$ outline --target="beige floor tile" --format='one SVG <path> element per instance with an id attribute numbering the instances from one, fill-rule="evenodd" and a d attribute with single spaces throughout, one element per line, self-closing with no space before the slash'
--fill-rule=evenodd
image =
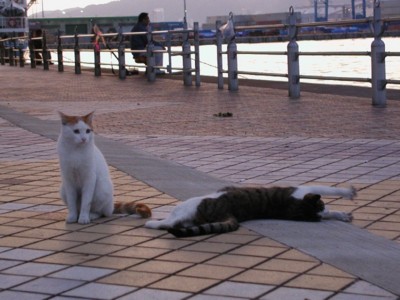
<path id="1" fill-rule="evenodd" d="M 216 280 L 208 279 L 194 278 L 178 276 L 172 276 L 157 282 L 151 285 L 150 288 L 162 289 L 178 291 L 185 292 L 190 292 L 195 293 L 207 288 L 218 283 L 220 281 Z"/>
<path id="2" fill-rule="evenodd" d="M 400 223 L 400 214 L 391 214 L 393 215 L 386 216 L 386 217 L 382 219 L 382 221 L 389 222 L 395 222 Z"/>
<path id="3" fill-rule="evenodd" d="M 91 226 L 88 227 L 81 230 L 81 232 L 90 232 L 106 234 L 116 234 L 133 229 L 131 227 L 125 226 L 112 225 L 112 226 L 107 223 L 108 224 L 99 224 Z"/>
<path id="4" fill-rule="evenodd" d="M 369 232 L 391 240 L 397 239 L 400 235 L 400 232 L 396 231 L 394 231 L 378 230 L 368 229 Z"/>
<path id="5" fill-rule="evenodd" d="M 206 240 L 209 242 L 225 243 L 246 244 L 259 238 L 259 237 L 260 236 L 251 234 L 252 235 L 241 234 L 237 234 L 237 230 L 235 233 L 228 233 L 224 234 L 216 235 Z"/>
<path id="6" fill-rule="evenodd" d="M 217 266 L 201 264 L 202 265 L 197 265 L 183 271 L 177 274 L 177 275 L 194 277 L 201 278 L 218 279 L 223 280 L 231 277 L 245 270 L 244 269 L 235 267 Z"/>
<path id="7" fill-rule="evenodd" d="M 323 290 L 333 291 L 337 291 L 348 285 L 354 281 L 354 279 L 348 278 L 324 276 L 310 275 L 302 275 L 284 285 L 286 286 L 300 288 L 305 288 Z"/>
<path id="8" fill-rule="evenodd" d="M 157 260 L 150 260 L 134 266 L 129 269 L 129 270 L 142 272 L 149 272 L 158 273 L 173 274 L 181 270 L 189 267 L 193 265 L 194 264 L 189 263 L 179 262 L 173 262 Z"/>
<path id="9" fill-rule="evenodd" d="M 242 255 L 257 256 L 264 257 L 266 258 L 273 257 L 287 250 L 285 249 L 287 248 L 273 247 L 268 247 L 256 246 L 246 245 L 241 247 L 240 247 L 231 251 L 230 254 Z"/>
<path id="10" fill-rule="evenodd" d="M 168 235 L 169 234 L 165 231 L 161 230 L 157 230 L 141 227 L 143 228 L 136 228 L 126 232 L 124 232 L 124 235 L 126 235 L 143 236 L 148 237 L 159 237 L 164 235 Z"/>
<path id="11" fill-rule="evenodd" d="M 165 249 L 150 248 L 144 247 L 133 246 L 122 250 L 112 253 L 112 256 L 129 257 L 134 258 L 151 259 L 166 253 L 170 251 L 171 250 Z"/>
<path id="12" fill-rule="evenodd" d="M 395 231 L 400 231 L 400 223 L 394 222 L 377 222 L 372 224 L 367 228 L 370 230 L 378 230 Z"/>
<path id="13" fill-rule="evenodd" d="M 385 216 L 385 214 L 381 214 L 365 213 L 361 213 L 356 210 L 357 211 L 353 212 L 353 216 L 354 218 L 359 220 L 374 221 L 381 219 Z"/>
<path id="14" fill-rule="evenodd" d="M 87 242 L 91 242 L 99 239 L 104 238 L 108 236 L 108 234 L 93 233 L 83 232 L 73 232 L 69 233 L 56 237 L 56 239 L 63 240 L 78 241 Z M 80 225 L 75 225 L 78 226 Z"/>
<path id="15" fill-rule="evenodd" d="M 167 275 L 162 274 L 150 273 L 143 272 L 127 271 L 120 271 L 104 278 L 99 280 L 98 282 L 102 283 L 122 285 L 132 286 L 139 287 L 145 286 L 160 280 Z"/>
<path id="16" fill-rule="evenodd" d="M 49 263 L 64 264 L 73 265 L 77 265 L 85 262 L 91 260 L 98 258 L 98 256 L 97 255 L 93 255 L 74 253 L 60 252 L 62 253 L 58 253 L 51 255 L 47 256 L 43 258 L 36 260 L 36 262 Z"/>
<path id="17" fill-rule="evenodd" d="M 143 262 L 145 260 L 141 259 L 134 258 L 114 257 L 108 256 L 104 256 L 97 259 L 83 263 L 82 265 L 96 267 L 106 268 L 117 269 L 122 270 L 138 264 Z"/>
<path id="18" fill-rule="evenodd" d="M 297 273 L 301 273 L 305 272 L 318 265 L 318 262 L 300 261 L 291 260 L 279 259 L 271 259 L 264 263 L 255 267 L 257 269 L 269 270 L 274 271 L 280 271 Z"/>
<path id="19" fill-rule="evenodd" d="M 231 281 L 235 281 L 253 283 L 264 284 L 275 285 L 279 285 L 298 275 L 296 273 L 284 272 L 277 271 L 261 270 L 248 270 L 230 279 Z"/>
<path id="20" fill-rule="evenodd" d="M 71 248 L 75 247 L 82 244 L 82 242 L 67 241 L 55 240 L 50 239 L 48 240 L 40 241 L 36 243 L 26 246 L 27 248 L 36 249 L 46 250 L 61 251 Z"/>
<path id="21" fill-rule="evenodd" d="M 110 245 L 100 244 L 94 243 L 90 243 L 71 248 L 66 251 L 71 252 L 85 254 L 104 255 L 116 252 L 125 248 L 124 246 Z"/>
<path id="22" fill-rule="evenodd" d="M 10 223 L 7 225 L 16 226 L 30 227 L 32 228 L 41 227 L 55 222 L 53 220 L 49 220 L 32 218 L 30 219 L 20 219 Z"/>
<path id="23" fill-rule="evenodd" d="M 238 244 L 226 243 L 209 242 L 203 241 L 199 241 L 201 242 L 198 242 L 183 248 L 182 250 L 193 251 L 205 252 L 220 253 L 224 253 L 238 247 Z"/>
<path id="24" fill-rule="evenodd" d="M 161 256 L 156 259 L 162 260 L 179 262 L 196 263 L 201 263 L 212 258 L 216 256 L 217 255 L 213 253 L 209 253 L 192 251 L 177 250 L 172 252 L 171 252 Z"/>
<path id="25" fill-rule="evenodd" d="M 6 225 L 0 225 L 0 235 L 3 236 L 17 234 L 17 233 L 29 230 L 31 228 L 21 227 L 14 227 L 11 222 Z"/>
<path id="26" fill-rule="evenodd" d="M 280 243 L 271 239 L 264 237 L 257 239 L 251 242 L 250 245 L 261 246 L 269 247 L 273 247 L 288 248 L 287 246 Z"/>
<path id="27" fill-rule="evenodd" d="M 256 265 L 266 260 L 266 258 L 259 257 L 253 256 L 238 255 L 226 254 L 222 254 L 206 262 L 206 264 L 213 265 L 224 266 L 228 266 L 244 268 L 251 268 Z"/>
<path id="28" fill-rule="evenodd" d="M 20 237 L 6 236 L 8 237 L 4 237 L 0 238 L 0 246 L 3 247 L 15 247 L 13 248 L 21 247 L 26 245 L 31 244 L 40 240 L 41 239 L 29 238 Z"/>
<path id="29" fill-rule="evenodd" d="M 97 240 L 96 243 L 109 244 L 113 245 L 126 246 L 133 246 L 137 244 L 140 244 L 144 242 L 149 240 L 151 238 L 145 237 L 136 236 L 120 235 L 113 235 L 103 239 Z"/>
<path id="30" fill-rule="evenodd" d="M 37 228 L 29 230 L 17 234 L 14 236 L 27 237 L 42 239 L 48 239 L 65 234 L 66 232 L 67 231 L 49 229 Z"/>
<path id="31" fill-rule="evenodd" d="M 288 251 L 283 253 L 276 258 L 286 259 L 289 259 L 303 261 L 319 261 L 314 258 L 295 249 L 292 249 Z"/>
<path id="32" fill-rule="evenodd" d="M 2 214 L 2 217 L 23 219 L 27 219 L 32 218 L 36 216 L 44 214 L 43 213 L 43 212 L 25 211 L 13 211 L 6 213 Z"/>
<path id="33" fill-rule="evenodd" d="M 17 218 L 10 218 L 4 217 L 0 217 L 0 224 L 7 224 L 15 221 L 19 221 L 18 220 Z"/>
<path id="34" fill-rule="evenodd" d="M 158 239 L 154 239 L 140 244 L 141 247 L 147 247 L 165 249 L 169 249 L 173 250 L 175 249 L 179 249 L 193 243 L 194 242 L 189 240 L 183 239 L 166 239 L 160 238 Z"/>
<path id="35" fill-rule="evenodd" d="M 355 278 L 354 276 L 341 270 L 327 264 L 323 263 L 321 265 L 307 272 L 307 274 L 315 275 L 330 276 L 334 277 L 338 277 Z"/>

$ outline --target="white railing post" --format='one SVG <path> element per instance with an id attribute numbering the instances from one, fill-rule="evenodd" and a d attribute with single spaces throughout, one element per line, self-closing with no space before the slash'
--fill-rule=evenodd
<path id="1" fill-rule="evenodd" d="M 75 67 L 75 74 L 81 74 L 81 65 L 80 52 L 79 43 L 79 39 L 78 35 L 77 30 L 75 30 L 74 41 L 75 42 L 74 49 Z"/>
<path id="2" fill-rule="evenodd" d="M 120 27 L 118 35 L 118 42 L 119 40 L 118 49 L 118 57 L 119 75 L 119 79 L 123 80 L 126 79 L 126 75 L 125 58 L 125 46 L 123 42 L 124 38 L 123 34 L 122 33 L 122 27 Z"/>
<path id="3" fill-rule="evenodd" d="M 199 31 L 199 24 L 200 23 L 196 22 L 194 24 L 194 39 L 195 59 L 195 83 L 198 88 L 201 84 L 200 69 L 200 50 Z"/>
<path id="4" fill-rule="evenodd" d="M 148 43 L 146 48 L 147 50 L 146 57 L 147 55 L 147 66 L 146 70 L 147 74 L 147 78 L 149 82 L 154 82 L 156 77 L 155 60 L 154 49 L 154 45 L 152 35 L 149 27 L 147 34 Z"/>
<path id="5" fill-rule="evenodd" d="M 58 30 L 57 43 L 57 52 L 58 70 L 59 72 L 63 72 L 64 71 L 63 56 L 63 50 L 62 45 L 61 34 L 60 30 Z"/>
<path id="6" fill-rule="evenodd" d="M 294 14 L 294 10 L 292 6 L 290 8 L 289 26 L 288 30 L 289 40 L 290 40 L 287 47 L 288 71 L 288 83 L 289 97 L 293 99 L 298 99 L 300 96 L 300 79 L 299 56 L 299 49 L 298 45 L 296 41 L 297 36 L 296 15 Z"/>
<path id="7" fill-rule="evenodd" d="M 183 52 L 182 56 L 183 76 L 184 85 L 187 86 L 191 86 L 192 84 L 191 59 L 191 46 L 189 40 L 189 34 L 186 30 L 183 34 L 183 38 L 182 51 Z"/>
<path id="8" fill-rule="evenodd" d="M 218 89 L 223 89 L 224 83 L 223 72 L 223 68 L 222 49 L 222 34 L 220 30 L 219 29 L 221 26 L 221 21 L 216 21 L 216 38 L 217 58 L 217 75 Z"/>
<path id="9" fill-rule="evenodd" d="M 228 75 L 228 89 L 231 91 L 237 91 L 238 89 L 238 72 L 237 51 L 237 46 L 235 40 L 235 35 L 231 36 L 233 37 L 228 37 L 229 39 L 227 47 L 227 53 Z M 233 17 L 233 13 L 230 13 L 229 18 L 233 27 L 232 29 L 234 28 Z"/>
<path id="10" fill-rule="evenodd" d="M 386 107 L 386 83 L 385 56 L 385 45 L 381 38 L 384 31 L 384 26 L 381 17 L 380 0 L 374 0 L 374 11 L 373 22 L 372 27 L 374 36 L 374 40 L 371 45 L 371 73 L 372 95 L 372 105 L 379 107 Z"/>

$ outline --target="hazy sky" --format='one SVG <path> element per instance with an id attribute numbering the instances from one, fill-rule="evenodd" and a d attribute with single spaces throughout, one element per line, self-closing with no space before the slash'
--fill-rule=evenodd
<path id="1" fill-rule="evenodd" d="M 85 7 L 89 5 L 96 4 L 102 4 L 110 2 L 113 2 L 110 0 L 71 0 L 65 1 L 55 0 L 40 0 L 38 4 L 36 4 L 39 11 L 40 10 L 41 10 L 42 1 L 43 1 L 43 6 L 45 11 L 57 10 L 61 10 L 70 8 L 81 7 Z"/>

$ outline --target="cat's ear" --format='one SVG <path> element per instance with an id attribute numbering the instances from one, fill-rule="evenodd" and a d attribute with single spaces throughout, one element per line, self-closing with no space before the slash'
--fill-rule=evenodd
<path id="1" fill-rule="evenodd" d="M 90 126 L 92 126 L 92 123 L 94 115 L 94 111 L 92 111 L 92 112 L 82 117 L 83 121 Z"/>
<path id="2" fill-rule="evenodd" d="M 59 115 L 60 116 L 62 125 L 65 125 L 69 123 L 71 117 L 66 115 L 60 111 L 58 111 Z"/>

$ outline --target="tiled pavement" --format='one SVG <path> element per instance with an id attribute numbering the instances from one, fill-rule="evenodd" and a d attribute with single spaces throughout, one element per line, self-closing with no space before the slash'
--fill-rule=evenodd
<path id="1" fill-rule="evenodd" d="M 97 78 L 88 73 L 77 76 L 68 71 L 61 75 L 54 70 L 47 71 L 0 66 L 0 111 L 9 108 L 52 124 L 58 130 L 57 109 L 69 113 L 83 113 L 96 110 L 96 130 L 98 134 L 130 147 L 231 182 L 250 184 L 294 184 L 315 182 L 332 185 L 354 185 L 360 190 L 357 199 L 352 202 L 339 199 L 326 199 L 332 209 L 352 211 L 355 217 L 353 225 L 397 243 L 400 239 L 400 124 L 399 119 L 400 101 L 389 101 L 387 108 L 372 108 L 370 99 L 332 94 L 328 89 L 317 94 L 303 91 L 301 100 L 288 100 L 285 90 L 241 86 L 238 93 L 217 90 L 215 84 L 204 84 L 199 88 L 182 86 L 182 82 L 163 78 L 150 85 L 141 75 L 121 81 L 108 75 Z M 129 216 L 116 216 L 87 225 L 65 225 L 66 210 L 58 196 L 60 180 L 54 140 L 45 134 L 40 135 L 36 129 L 14 124 L 1 117 L 0 131 L 0 299 L 256 299 L 397 299 L 398 295 L 281 242 L 262 235 L 243 226 L 235 233 L 177 240 L 164 232 L 142 228 L 144 220 Z M 153 206 L 155 217 L 163 217 L 179 200 L 113 165 L 110 169 L 115 187 L 115 199 L 122 201 L 138 200 Z M 233 112 L 233 118 L 215 117 L 220 112 Z"/>

